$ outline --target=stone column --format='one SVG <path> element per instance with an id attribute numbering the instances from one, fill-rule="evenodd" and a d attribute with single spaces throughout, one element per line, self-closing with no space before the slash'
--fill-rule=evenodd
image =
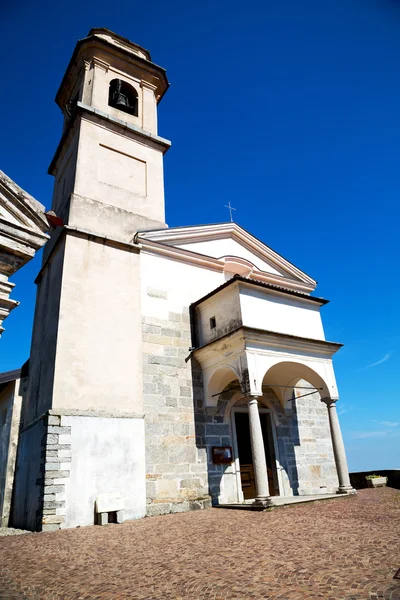
<path id="1" fill-rule="evenodd" d="M 248 400 L 249 414 L 250 435 L 256 491 L 256 503 L 265 505 L 266 506 L 270 504 L 270 499 L 268 481 L 267 467 L 262 430 L 258 405 L 258 398 L 253 396 Z"/>
<path id="2" fill-rule="evenodd" d="M 327 405 L 331 435 L 333 449 L 336 466 L 339 482 L 339 488 L 338 493 L 355 493 L 355 491 L 352 487 L 350 481 L 345 450 L 338 417 L 336 409 L 336 403 L 337 399 L 333 398 L 323 398 L 322 401 Z"/>

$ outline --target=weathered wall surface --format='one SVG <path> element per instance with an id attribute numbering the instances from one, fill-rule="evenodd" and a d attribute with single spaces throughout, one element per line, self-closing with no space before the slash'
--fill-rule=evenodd
<path id="1" fill-rule="evenodd" d="M 333 493 L 338 489 L 338 481 L 332 446 L 328 415 L 326 405 L 321 402 L 319 394 L 315 393 L 309 396 L 292 400 L 292 410 L 283 413 L 276 399 L 277 432 L 278 444 L 280 456 L 286 459 L 285 469 L 294 495 Z M 306 381 L 299 381 L 298 386 L 307 385 Z"/>
<path id="2" fill-rule="evenodd" d="M 206 418 L 203 408 L 203 389 L 197 385 L 202 373 L 192 374 L 192 362 L 185 360 L 190 353 L 191 337 L 189 305 L 225 281 L 223 274 L 210 271 L 148 254 L 141 253 L 143 335 L 143 381 L 146 446 L 147 511 L 149 515 L 200 508 L 209 504 L 207 464 L 207 451 L 204 445 L 198 443 L 199 428 Z"/>
<path id="3" fill-rule="evenodd" d="M 37 288 L 34 323 L 32 336 L 27 397 L 23 404 L 21 418 L 22 426 L 26 427 L 35 419 L 44 414 L 52 405 L 55 360 L 59 322 L 59 315 L 65 245 L 65 241 L 60 241 L 43 272 Z"/>
<path id="4" fill-rule="evenodd" d="M 26 380 L 15 380 L 8 383 L 0 395 L 0 526 L 7 527 L 9 522 L 17 452 L 21 409 L 22 395 Z"/>
<path id="5" fill-rule="evenodd" d="M 39 524 L 41 513 L 43 490 L 42 484 L 43 480 L 42 459 L 46 442 L 46 428 L 45 419 L 42 418 L 21 432 L 18 447 L 17 462 L 14 481 L 14 489 L 11 522 L 11 526 L 17 528 L 26 529 L 34 531 L 40 529 Z"/>
<path id="6" fill-rule="evenodd" d="M 207 458 L 205 449 L 196 447 L 193 388 L 190 362 L 184 360 L 189 355 L 190 336 L 189 312 L 187 308 L 180 313 L 170 313 L 168 320 L 144 317 L 143 322 L 143 364 L 146 449 L 146 479 L 147 515 L 162 514 L 200 508 L 208 505 Z"/>
<path id="7" fill-rule="evenodd" d="M 136 519 L 144 516 L 146 512 L 145 503 L 144 425 L 143 418 L 115 418 L 80 416 L 61 416 L 59 442 L 61 446 L 68 445 L 58 463 L 58 468 L 62 471 L 69 471 L 68 476 L 59 480 L 54 479 L 54 486 L 64 485 L 64 489 L 56 492 L 55 501 L 61 505 L 56 507 L 56 516 L 53 521 L 59 520 L 61 527 L 74 527 L 94 524 L 94 508 L 96 497 L 101 493 L 120 492 L 124 502 L 124 519 Z"/>
<path id="8" fill-rule="evenodd" d="M 143 352 L 144 407 L 146 430 L 146 468 L 148 515 L 189 509 L 190 498 L 200 497 L 208 491 L 214 502 L 236 502 L 238 498 L 236 466 L 214 465 L 211 460 L 211 446 L 233 445 L 231 414 L 227 407 L 226 396 L 219 400 L 216 414 L 208 414 L 204 407 L 204 393 L 201 369 L 194 359 L 184 362 L 189 353 L 190 339 L 190 326 L 187 306 L 222 283 L 215 273 L 206 270 L 192 268 L 180 263 L 142 254 Z M 295 400 L 292 411 L 286 412 L 274 394 L 266 395 L 266 407 L 272 409 L 276 435 L 279 478 L 281 495 L 326 493 L 336 491 L 338 484 L 332 448 L 327 411 L 318 394 Z"/>
<path id="9" fill-rule="evenodd" d="M 142 382 L 140 276 L 139 256 L 134 248 L 127 250 L 68 234 L 63 271 L 63 285 L 61 297 L 55 365 L 52 408 L 73 409 L 118 410 L 142 413 Z"/>

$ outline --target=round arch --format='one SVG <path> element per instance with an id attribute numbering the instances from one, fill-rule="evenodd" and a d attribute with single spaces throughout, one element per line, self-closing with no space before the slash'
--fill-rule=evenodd
<path id="1" fill-rule="evenodd" d="M 233 366 L 225 364 L 226 365 L 221 365 L 211 374 L 207 383 L 207 392 L 206 394 L 208 406 L 217 406 L 219 394 L 226 388 L 226 386 L 233 381 L 237 380 L 239 386 L 240 378 L 239 374 Z"/>
<path id="2" fill-rule="evenodd" d="M 284 408 L 288 408 L 288 402 L 293 398 L 293 388 L 297 385 L 299 381 L 304 380 L 317 390 L 322 398 L 331 396 L 327 383 L 318 373 L 308 366 L 299 362 L 289 361 L 281 361 L 268 369 L 264 375 L 262 382 L 262 386 L 270 386 L 281 402 Z"/>

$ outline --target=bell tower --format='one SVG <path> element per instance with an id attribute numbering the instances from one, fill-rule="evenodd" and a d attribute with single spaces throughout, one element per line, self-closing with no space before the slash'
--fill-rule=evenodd
<path id="1" fill-rule="evenodd" d="M 55 98 L 64 115 L 64 131 L 49 170 L 55 181 L 52 210 L 70 226 L 79 227 L 112 237 L 129 241 L 138 229 L 165 228 L 163 169 L 163 154 L 170 148 L 170 142 L 157 135 L 157 105 L 169 86 L 165 70 L 152 62 L 148 51 L 106 29 L 92 29 L 86 38 L 78 42 Z"/>
<path id="2" fill-rule="evenodd" d="M 12 522 L 19 527 L 41 530 L 92 524 L 96 497 L 105 496 L 112 499 L 108 511 L 124 511 L 126 519 L 145 515 L 145 478 L 142 364 L 142 329 L 140 267 L 140 247 L 134 241 L 137 230 L 165 228 L 163 172 L 163 156 L 171 144 L 157 134 L 157 105 L 169 86 L 165 70 L 152 62 L 146 50 L 106 29 L 93 29 L 76 46 L 56 97 L 64 117 L 63 134 L 49 169 L 55 180 L 52 208 L 59 219 L 53 219 L 55 227 L 45 247 L 42 266 L 37 278 L 37 295 L 29 367 L 28 389 L 23 403 L 15 491 L 17 501 L 13 509 Z"/>

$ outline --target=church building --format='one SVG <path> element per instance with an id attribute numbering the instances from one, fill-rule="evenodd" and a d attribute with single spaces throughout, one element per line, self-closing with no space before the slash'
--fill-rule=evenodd
<path id="1" fill-rule="evenodd" d="M 64 118 L 63 132 L 48 171 L 56 179 L 50 215 L 50 238 L 45 242 L 42 266 L 37 276 L 37 296 L 29 365 L 24 368 L 19 428 L 9 516 L 11 526 L 34 530 L 49 530 L 205 508 L 211 505 L 240 505 L 263 509 L 289 498 L 353 493 L 336 408 L 338 397 L 332 358 L 342 345 L 325 340 L 320 311 L 328 301 L 313 295 L 317 282 L 234 222 L 171 228 L 165 222 L 163 158 L 171 143 L 158 135 L 157 105 L 170 86 L 164 69 L 153 62 L 148 51 L 106 29 L 93 29 L 76 46 L 55 98 Z"/>

